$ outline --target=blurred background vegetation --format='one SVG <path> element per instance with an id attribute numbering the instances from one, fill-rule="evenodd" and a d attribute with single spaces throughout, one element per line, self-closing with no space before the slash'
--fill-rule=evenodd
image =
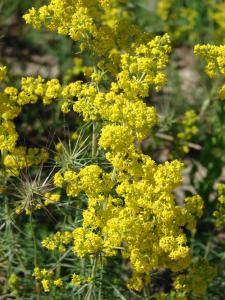
<path id="1" fill-rule="evenodd" d="M 186 166 L 184 173 L 184 186 L 176 192 L 180 197 L 198 192 L 204 199 L 206 204 L 205 215 L 199 225 L 199 229 L 191 245 L 194 256 L 202 255 L 218 268 L 218 276 L 210 286 L 207 294 L 203 299 L 224 299 L 225 291 L 224 271 L 225 267 L 225 234 L 223 230 L 215 229 L 212 213 L 215 208 L 216 182 L 225 182 L 225 104 L 218 100 L 218 91 L 222 79 L 209 79 L 204 73 L 204 64 L 194 57 L 193 48 L 197 43 L 223 44 L 225 28 L 225 1 L 207 0 L 202 1 L 190 0 L 131 0 L 128 7 L 133 19 L 145 30 L 155 35 L 168 32 L 172 40 L 173 50 L 167 71 L 168 83 L 160 93 L 153 93 L 147 101 L 156 106 L 160 117 L 158 126 L 153 135 L 143 142 L 144 151 L 154 157 L 156 161 L 161 162 L 174 158 L 182 159 Z M 34 5 L 40 6 L 47 1 L 19 0 L 0 0 L 0 64 L 9 66 L 8 84 L 18 86 L 21 76 L 36 76 L 41 75 L 46 78 L 59 78 L 62 83 L 77 79 L 83 79 L 83 64 L 88 65 L 88 59 L 80 56 L 78 46 L 68 38 L 43 31 L 37 31 L 26 25 L 21 16 Z M 0 299 L 63 299 L 83 299 L 69 291 L 55 291 L 54 297 L 48 295 L 39 297 L 40 288 L 31 277 L 35 259 L 41 265 L 48 261 L 49 265 L 59 259 L 54 254 L 43 251 L 40 244 L 34 244 L 34 233 L 38 227 L 36 239 L 40 241 L 50 232 L 54 230 L 76 221 L 76 211 L 72 202 L 60 212 L 54 211 L 54 219 L 50 209 L 45 215 L 41 213 L 36 216 L 35 221 L 28 217 L 15 217 L 3 204 L 0 210 L 1 216 L 0 228 L 5 230 L 0 236 L 0 295 Z M 46 107 L 44 111 L 42 107 L 37 105 L 31 109 L 27 107 L 17 121 L 20 126 L 21 144 L 29 140 L 29 146 L 47 147 L 52 143 L 68 138 L 70 132 L 75 130 L 80 121 L 78 115 L 75 123 L 73 117 L 68 116 L 66 120 L 60 113 L 58 107 Z M 119 263 L 113 262 L 105 272 L 105 277 L 113 278 L 115 287 L 118 272 L 123 272 Z M 142 299 L 137 295 L 128 294 L 123 298 L 121 293 L 108 285 L 104 293 L 113 294 L 115 299 Z M 156 274 L 152 284 L 160 285 L 166 292 L 172 288 L 168 281 L 169 275 L 164 273 L 161 280 Z M 70 265 L 72 259 L 69 255 L 64 264 Z M 71 266 L 74 273 L 75 267 Z"/>

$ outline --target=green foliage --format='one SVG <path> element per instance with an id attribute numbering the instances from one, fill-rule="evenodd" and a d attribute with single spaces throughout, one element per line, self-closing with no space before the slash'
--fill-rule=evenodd
<path id="1" fill-rule="evenodd" d="M 204 72 L 204 63 L 193 55 L 193 46 L 197 43 L 223 44 L 223 19 L 215 15 L 224 1 L 172 1 L 167 18 L 162 18 L 157 8 L 160 1 L 128 1 L 127 10 L 131 16 L 131 20 L 147 31 L 153 36 L 169 32 L 172 39 L 173 49 L 166 72 L 167 83 L 160 92 L 152 91 L 144 99 L 148 106 L 154 105 L 159 117 L 158 124 L 145 137 L 144 141 L 136 144 L 145 154 L 150 155 L 159 164 L 176 159 L 182 161 L 185 166 L 183 177 L 184 185 L 173 192 L 178 195 L 177 202 L 181 208 L 184 204 L 183 199 L 197 193 L 205 200 L 203 214 L 194 230 L 185 232 L 191 252 L 192 263 L 187 269 L 176 272 L 161 268 L 150 271 L 151 281 L 145 278 L 145 288 L 141 291 L 127 289 L 127 282 L 132 275 L 128 257 L 122 257 L 123 249 L 118 249 L 118 256 L 105 258 L 102 254 L 98 256 L 85 256 L 81 259 L 73 253 L 72 249 L 74 245 L 70 243 L 64 252 L 50 251 L 43 247 L 42 241 L 56 232 L 73 232 L 81 227 L 83 220 L 83 213 L 88 207 L 86 194 L 83 190 L 79 195 L 69 196 L 66 190 L 54 186 L 53 174 L 71 170 L 78 173 L 83 167 L 98 163 L 104 172 L 101 177 L 108 172 L 114 180 L 117 170 L 110 165 L 102 148 L 98 146 L 97 141 L 102 133 L 101 129 L 110 117 L 104 112 L 104 108 L 99 108 L 104 118 L 98 122 L 90 121 L 83 125 L 79 113 L 68 112 L 67 116 L 61 113 L 62 101 L 74 101 L 75 96 L 70 99 L 61 99 L 50 107 L 39 103 L 26 105 L 15 122 L 19 129 L 19 144 L 28 148 L 41 147 L 49 151 L 49 160 L 41 162 L 39 166 L 25 164 L 18 177 L 9 177 L 3 164 L 7 153 L 2 150 L 0 169 L 0 276 L 1 280 L 0 299 L 34 299 L 59 300 L 63 299 L 86 300 L 186 299 L 220 300 L 224 298 L 225 254 L 223 184 L 219 184 L 219 196 L 217 190 L 218 182 L 225 182 L 224 174 L 225 156 L 225 103 L 219 99 L 218 92 L 223 82 L 220 78 L 209 79 Z M 88 74 L 93 71 L 93 58 L 87 53 L 81 54 L 78 43 L 66 37 L 41 29 L 37 31 L 24 23 L 21 16 L 32 6 L 40 7 L 47 2 L 42 1 L 0 0 L 1 25 L 0 48 L 1 52 L 0 63 L 9 65 L 7 85 L 19 87 L 19 79 L 23 73 L 36 77 L 40 69 L 47 82 L 53 73 L 59 79 L 63 88 L 74 81 L 83 80 L 89 88 Z M 33 274 L 35 266 L 53 271 L 51 293 L 44 293 L 41 280 L 35 280 Z M 99 76 L 104 82 L 102 90 L 106 91 L 114 75 L 107 76 L 103 71 Z M 79 274 L 84 281 L 80 286 L 71 283 L 71 274 Z M 64 283 L 62 287 L 58 287 L 52 283 L 56 278 L 61 278 Z M 56 203 L 51 198 L 52 193 L 60 194 L 60 201 Z M 111 139 L 110 126 L 105 132 L 106 139 Z M 29 64 L 36 54 L 35 67 L 29 68 Z M 97 92 L 100 84 L 96 78 L 95 84 Z M 121 77 L 121 85 L 129 81 Z M 126 135 L 122 142 L 130 144 Z M 202 287 L 204 293 L 195 292 Z M 112 137 L 116 145 L 117 135 Z M 89 97 L 88 93 L 84 98 L 84 103 Z M 16 162 L 19 170 L 20 159 Z M 93 281 L 87 279 L 91 274 Z M 42 63 L 41 57 L 47 57 Z M 120 177 L 128 175 L 124 172 Z"/>

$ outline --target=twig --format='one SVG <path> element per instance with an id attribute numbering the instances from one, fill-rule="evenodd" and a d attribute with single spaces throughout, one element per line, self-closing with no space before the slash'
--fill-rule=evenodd
<path id="1" fill-rule="evenodd" d="M 173 142 L 175 140 L 174 137 L 171 136 L 163 133 L 156 133 L 156 136 L 167 141 Z M 191 142 L 189 142 L 188 145 L 188 147 L 193 149 L 196 150 L 200 151 L 202 150 L 202 146 Z"/>

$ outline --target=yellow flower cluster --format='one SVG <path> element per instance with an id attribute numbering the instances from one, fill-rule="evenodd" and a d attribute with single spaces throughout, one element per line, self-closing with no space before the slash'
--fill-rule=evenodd
<path id="1" fill-rule="evenodd" d="M 127 1 L 111 1 L 109 2 L 93 0 L 87 3 L 84 1 L 74 1 L 73 5 L 66 3 L 68 2 L 50 1 L 49 6 L 44 6 L 37 10 L 33 8 L 30 11 L 24 18 L 35 27 L 39 27 L 44 24 L 47 29 L 68 35 L 74 39 L 80 41 L 87 39 L 86 45 L 92 47 L 92 51 L 105 59 L 110 56 L 111 62 L 104 61 L 100 61 L 97 66 L 101 69 L 107 64 L 106 70 L 110 72 L 109 64 L 116 72 L 112 72 L 116 78 L 116 81 L 112 83 L 109 93 L 101 92 L 96 84 L 101 80 L 101 72 L 96 71 L 91 75 L 92 83 L 84 84 L 80 82 L 72 83 L 62 88 L 62 96 L 64 100 L 61 107 L 62 111 L 66 113 L 70 111 L 72 105 L 75 112 L 82 113 L 85 121 L 101 118 L 108 120 L 110 122 L 126 123 L 130 122 L 129 127 L 133 127 L 140 139 L 145 137 L 149 130 L 156 122 L 156 116 L 154 108 L 147 107 L 140 98 L 148 97 L 149 85 L 154 85 L 157 91 L 167 81 L 163 72 L 167 63 L 170 50 L 170 44 L 168 35 L 161 37 L 157 37 L 151 40 L 146 34 L 133 37 L 135 30 L 130 30 L 127 33 L 128 26 L 126 26 L 128 21 L 123 10 L 121 14 L 120 4 Z M 132 40 L 136 41 L 129 47 L 128 40 Z M 122 54 L 118 51 L 122 48 L 124 53 Z M 74 97 L 78 100 L 73 104 Z M 82 11 L 82 17 L 77 15 Z M 111 54 L 106 56 L 110 49 Z M 73 35 L 76 31 L 76 37 Z M 69 9 L 65 8 L 69 5 Z"/>
<path id="2" fill-rule="evenodd" d="M 178 40 L 187 36 L 188 34 L 188 38 L 192 40 L 194 39 L 194 28 L 196 27 L 197 23 L 198 12 L 194 9 L 186 5 L 181 2 L 179 3 L 173 0 L 158 0 L 157 3 L 157 13 L 163 22 L 163 31 L 170 33 L 174 40 Z"/>
<path id="3" fill-rule="evenodd" d="M 67 245 L 71 243 L 72 239 L 72 233 L 68 231 L 64 232 L 58 232 L 53 235 L 49 237 L 48 237 L 42 241 L 42 246 L 48 249 L 49 250 L 53 250 L 57 249 L 61 252 L 63 253 L 66 250 L 65 245 Z"/>
<path id="4" fill-rule="evenodd" d="M 44 196 L 45 200 L 44 203 L 46 206 L 50 204 L 54 204 L 59 202 L 60 200 L 60 194 L 55 193 L 51 193 L 47 192 L 47 194 L 46 192 Z"/>
<path id="5" fill-rule="evenodd" d="M 38 29 L 44 25 L 47 30 L 56 32 L 59 34 L 68 36 L 75 41 L 79 41 L 81 50 L 86 49 L 98 56 L 100 65 L 104 65 L 113 72 L 118 67 L 118 61 L 116 64 L 114 59 L 118 50 L 125 47 L 128 49 L 130 45 L 130 37 L 138 36 L 139 31 L 136 26 L 129 24 L 129 19 L 126 11 L 121 9 L 128 0 L 115 0 L 111 1 L 93 0 L 86 1 L 82 0 L 69 1 L 49 0 L 49 4 L 45 5 L 38 9 L 32 8 L 24 17 L 26 23 L 31 24 L 33 27 Z"/>
<path id="6" fill-rule="evenodd" d="M 224 1 L 219 2 L 210 0 L 211 4 L 210 2 L 211 7 L 211 11 L 210 15 L 213 20 L 216 24 L 215 28 L 214 29 L 218 37 L 222 38 L 223 42 L 224 40 L 225 20 L 225 5 Z"/>
<path id="7" fill-rule="evenodd" d="M 0 125 L 0 150 L 5 150 L 9 151 L 13 149 L 15 145 L 18 138 L 18 135 L 15 129 L 15 126 L 13 122 L 9 121 L 5 121 L 1 124 Z"/>
<path id="8" fill-rule="evenodd" d="M 213 35 L 213 40 L 217 39 L 221 42 L 225 41 L 224 40 L 225 18 L 225 5 L 224 1 L 208 0 L 200 3 L 189 1 L 162 0 L 158 0 L 156 7 L 156 13 L 161 18 L 163 31 L 169 33 L 175 41 L 185 40 L 186 38 L 187 42 L 195 42 L 199 37 L 203 38 L 200 34 L 203 29 L 198 26 L 207 26 L 207 21 L 209 26 L 208 33 Z"/>
<path id="9" fill-rule="evenodd" d="M 204 296 L 207 290 L 209 283 L 213 280 L 217 273 L 215 268 L 209 265 L 207 261 L 203 258 L 201 256 L 196 262 L 192 263 L 186 275 L 178 275 L 175 281 L 174 285 L 177 292 L 185 296 L 190 296 L 190 292 L 192 296 L 197 297 Z"/>
<path id="10" fill-rule="evenodd" d="M 188 110 L 190 111 L 186 111 L 184 116 L 183 116 L 181 121 L 182 131 L 181 131 L 177 134 L 177 138 L 176 142 L 181 154 L 183 153 L 185 154 L 189 152 L 189 148 L 188 144 L 192 137 L 198 133 L 198 128 L 196 125 L 198 118 L 197 114 L 192 110 Z"/>
<path id="11" fill-rule="evenodd" d="M 32 77 L 22 78 L 21 83 L 21 91 L 18 95 L 18 99 L 17 100 L 18 104 L 23 105 L 30 103 L 32 104 L 37 102 L 38 98 L 41 97 L 44 104 L 47 105 L 51 104 L 53 100 L 57 98 L 59 94 L 61 87 L 58 80 L 57 79 L 53 79 L 45 82 L 45 80 L 40 76 L 39 75 L 36 79 Z"/>
<path id="12" fill-rule="evenodd" d="M 80 286 L 82 281 L 81 282 L 81 277 L 78 275 L 74 273 L 72 276 L 72 281 L 71 279 L 72 284 L 79 287 Z"/>
<path id="13" fill-rule="evenodd" d="M 79 287 L 81 285 L 86 283 L 90 283 L 92 281 L 91 277 L 86 277 L 86 278 L 82 276 L 78 275 L 74 273 L 73 275 L 72 273 L 72 276 L 71 283 L 76 286 Z"/>
<path id="14" fill-rule="evenodd" d="M 61 278 L 53 278 L 55 272 L 44 269 L 40 269 L 39 267 L 35 267 L 34 271 L 32 275 L 33 276 L 38 280 L 41 280 L 41 283 L 44 291 L 49 293 L 52 286 L 61 287 L 63 284 L 63 282 Z"/>
<path id="15" fill-rule="evenodd" d="M 40 280 L 44 291 L 45 292 L 47 293 L 51 291 L 51 289 L 53 286 L 58 287 L 62 287 L 63 285 L 63 281 L 59 276 L 58 278 L 54 276 L 54 272 L 52 270 L 40 269 L 39 267 L 35 267 L 33 272 L 32 276 L 34 276 L 36 280 Z M 91 277 L 86 277 L 78 275 L 74 273 L 71 277 L 71 283 L 76 286 L 78 287 L 81 285 L 89 283 L 92 281 Z"/>
<path id="16" fill-rule="evenodd" d="M 218 73 L 224 77 L 225 77 L 225 45 L 216 46 L 214 45 L 196 45 L 194 49 L 195 54 L 206 60 L 207 65 L 206 66 L 205 70 L 208 76 L 211 77 L 215 77 Z M 219 96 L 221 100 L 225 100 L 225 83 L 221 88 L 219 94 Z"/>
<path id="17" fill-rule="evenodd" d="M 74 244 L 73 251 L 80 257 L 90 254 L 95 255 L 101 252 L 106 256 L 116 255 L 117 251 L 123 245 L 122 252 L 123 256 L 130 259 L 131 265 L 135 272 L 141 274 L 147 273 L 156 267 L 168 267 L 176 271 L 180 270 L 188 266 L 189 260 L 189 250 L 186 244 L 186 238 L 182 228 L 185 224 L 189 229 L 194 229 L 196 225 L 196 218 L 201 216 L 203 205 L 201 198 L 197 196 L 186 198 L 184 207 L 177 206 L 172 191 L 177 186 L 181 183 L 180 173 L 182 166 L 178 161 L 157 166 L 148 156 L 136 153 L 136 161 L 124 162 L 117 166 L 117 171 L 114 179 L 111 173 L 105 173 L 96 165 L 87 166 L 77 173 L 71 171 L 65 172 L 63 176 L 56 173 L 56 177 L 60 185 L 66 183 L 68 196 L 77 196 L 79 192 L 84 191 L 88 198 L 88 207 L 83 214 L 83 227 L 75 229 L 72 233 L 72 239 Z M 52 250 L 56 248 L 55 238 L 51 238 L 44 241 L 45 246 Z"/>
<path id="18" fill-rule="evenodd" d="M 31 167 L 29 166 L 35 165 L 39 165 L 40 163 L 44 163 L 48 158 L 48 153 L 45 149 L 35 148 L 27 148 L 20 146 L 21 147 L 13 148 L 10 153 L 6 155 L 3 159 L 3 163 L 7 170 L 7 174 L 14 176 L 18 176 L 21 169 Z"/>
<path id="19" fill-rule="evenodd" d="M 16 274 L 14 273 L 12 273 L 8 279 L 8 283 L 10 287 L 11 288 L 16 292 L 18 284 L 18 278 Z"/>
<path id="20" fill-rule="evenodd" d="M 59 91 L 61 87 L 57 79 L 53 79 L 46 82 L 40 75 L 38 78 L 28 77 L 21 79 L 21 89 L 19 90 L 13 87 L 6 87 L 1 94 L 1 118 L 6 119 L 13 119 L 18 116 L 21 111 L 22 106 L 29 103 L 31 104 L 35 104 L 40 96 L 45 104 L 50 104 L 53 100 L 57 98 L 59 94 Z"/>
<path id="21" fill-rule="evenodd" d="M 177 205 L 173 190 L 182 183 L 181 173 L 183 164 L 176 160 L 159 165 L 148 156 L 143 154 L 138 146 L 142 139 L 146 138 L 157 121 L 156 109 L 147 105 L 144 100 L 149 94 L 150 85 L 158 91 L 167 81 L 164 73 L 171 48 L 168 34 L 151 39 L 145 32 L 142 36 L 136 26 L 129 25 L 129 18 L 121 8 L 126 1 L 122 0 L 105 1 L 101 0 L 75 1 L 50 0 L 48 5 L 42 7 L 38 10 L 32 8 L 24 19 L 38 29 L 43 25 L 49 30 L 70 36 L 74 40 L 80 42 L 81 49 L 87 48 L 96 59 L 94 72 L 87 83 L 76 81 L 61 88 L 58 82 L 46 84 L 32 80 L 31 94 L 38 92 L 37 83 L 41 86 L 37 96 L 46 98 L 46 87 L 51 86 L 47 103 L 62 95 L 62 112 L 68 112 L 72 107 L 75 112 L 81 113 L 85 121 L 99 122 L 102 127 L 97 145 L 106 151 L 108 170 L 96 164 L 89 165 L 77 170 L 65 170 L 57 172 L 54 177 L 55 187 L 65 188 L 68 197 L 77 197 L 81 192 L 87 201 L 87 207 L 83 212 L 83 224 L 69 233 L 57 233 L 42 242 L 43 246 L 51 250 L 65 250 L 65 246 L 72 241 L 74 253 L 79 257 L 102 255 L 108 257 L 121 253 L 123 258 L 129 260 L 134 275 L 128 284 L 130 288 L 138 290 L 142 289 L 151 271 L 156 268 L 169 268 L 175 271 L 183 270 L 189 265 L 190 257 L 184 227 L 193 230 L 196 225 L 196 220 L 202 215 L 203 201 L 198 195 L 184 199 L 184 206 Z M 81 280 L 74 275 L 74 284 L 79 285 Z"/>
<path id="22" fill-rule="evenodd" d="M 157 3 L 157 13 L 161 18 L 163 21 L 167 21 L 168 19 L 171 8 L 175 1 L 173 0 L 169 0 L 167 1 L 163 0 L 159 0 Z"/>
<path id="23" fill-rule="evenodd" d="M 5 65 L 4 67 L 0 67 L 0 82 L 4 80 L 6 76 L 7 73 L 7 69 Z"/>
<path id="24" fill-rule="evenodd" d="M 103 174 L 103 170 L 97 165 L 91 165 L 81 169 L 80 172 L 72 171 L 67 171 L 62 174 L 58 171 L 54 176 L 54 183 L 56 187 L 62 187 L 62 186 L 66 187 L 66 191 L 68 196 L 76 197 L 83 189 L 87 195 L 95 195 L 95 194 L 107 192 L 110 188 L 112 184 L 110 181 L 110 174 Z"/>
<path id="25" fill-rule="evenodd" d="M 149 85 L 154 85 L 157 91 L 167 81 L 163 72 L 167 63 L 170 50 L 170 42 L 167 34 L 162 37 L 157 37 L 146 44 L 142 44 L 134 46 L 132 54 L 127 53 L 121 54 L 121 60 L 120 71 L 116 77 L 116 81 L 112 83 L 109 92 L 100 91 L 96 83 L 102 76 L 96 72 L 92 74 L 92 83 L 85 84 L 79 81 L 71 83 L 62 88 L 58 88 L 59 96 L 61 93 L 63 100 L 61 106 L 61 110 L 65 113 L 69 112 L 72 106 L 75 112 L 82 113 L 85 121 L 103 119 L 113 123 L 126 124 L 134 130 L 139 138 L 145 137 L 151 128 L 156 122 L 156 115 L 154 107 L 147 107 L 141 99 L 147 97 L 149 92 Z"/>
<path id="26" fill-rule="evenodd" d="M 12 87 L 7 87 L 2 91 L 0 92 L 1 98 L 1 105 L 0 109 L 1 117 L 3 120 L 11 120 L 15 118 L 19 115 L 21 111 L 21 107 L 17 102 L 18 91 L 16 88 Z"/>
<path id="27" fill-rule="evenodd" d="M 1 94 L 1 118 L 6 119 L 13 119 L 18 116 L 21 111 L 22 106 L 26 104 L 35 104 L 40 96 L 42 97 L 43 103 L 48 104 L 52 103 L 52 101 L 58 97 L 59 91 L 61 87 L 57 79 L 50 80 L 46 82 L 40 75 L 37 79 L 30 77 L 22 78 L 21 83 L 21 91 L 13 87 L 6 87 Z"/>
<path id="28" fill-rule="evenodd" d="M 128 127 L 138 139 L 142 139 L 147 136 L 150 130 L 156 123 L 157 117 L 154 107 L 149 107 L 144 103 L 142 99 L 148 96 L 149 90 L 149 86 L 154 85 L 157 91 L 167 81 L 163 72 L 167 63 L 170 50 L 170 42 L 167 34 L 162 37 L 157 37 L 150 41 L 146 45 L 140 44 L 133 48 L 133 54 L 125 53 L 121 55 L 121 69 L 116 77 L 116 81 L 111 83 L 109 92 L 100 91 L 95 82 L 83 84 L 79 81 L 69 84 L 62 88 L 63 103 L 61 108 L 63 112 L 68 112 L 72 104 L 74 112 L 82 113 L 85 121 L 104 120 L 111 124 L 117 124 L 122 126 L 128 131 Z M 78 100 L 73 105 L 74 97 Z M 115 132 L 118 130 L 115 127 Z"/>
<path id="29" fill-rule="evenodd" d="M 18 139 L 18 135 L 16 131 L 14 123 L 11 120 L 15 118 L 20 112 L 21 111 L 19 107 L 16 103 L 15 90 L 17 89 L 11 88 L 5 88 L 2 92 L 0 89 L 0 150 L 3 151 L 10 151 L 14 148 L 16 143 Z M 5 67 L 0 67 L 0 81 L 3 81 L 5 79 L 7 72 L 7 68 Z"/>
<path id="30" fill-rule="evenodd" d="M 35 104 L 39 98 L 42 98 L 44 104 L 49 104 L 58 97 L 61 90 L 61 86 L 58 81 L 55 79 L 45 82 L 45 80 L 39 76 L 37 79 L 31 77 L 23 78 L 22 77 L 20 90 L 14 87 L 8 86 L 3 89 L 0 93 L 0 150 L 5 151 L 3 157 L 3 165 L 6 167 L 8 175 L 17 176 L 21 169 L 33 165 L 37 165 L 44 162 L 48 159 L 48 154 L 45 149 L 31 148 L 26 149 L 25 147 L 20 146 L 16 147 L 17 142 L 19 137 L 13 120 L 22 112 L 22 107 L 27 104 Z M 4 80 L 6 73 L 6 67 L 1 67 L 0 72 L 1 80 Z"/>
<path id="31" fill-rule="evenodd" d="M 217 188 L 218 190 L 218 197 L 217 202 L 216 209 L 213 214 L 216 218 L 216 225 L 219 227 L 223 226 L 225 223 L 225 184 L 219 183 Z"/>

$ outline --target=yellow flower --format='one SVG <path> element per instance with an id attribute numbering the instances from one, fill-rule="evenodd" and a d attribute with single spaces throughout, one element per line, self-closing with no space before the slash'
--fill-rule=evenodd
<path id="1" fill-rule="evenodd" d="M 0 150 L 9 150 L 9 151 L 14 149 L 18 136 L 17 132 L 16 132 L 14 123 L 10 121 L 5 121 L 1 124 L 0 125 Z"/>
<path id="2" fill-rule="evenodd" d="M 44 290 L 46 292 L 50 292 L 50 287 L 49 280 L 45 279 L 44 278 L 41 282 Z"/>
<path id="3" fill-rule="evenodd" d="M 1 67 L 0 68 L 0 82 L 4 80 L 6 76 L 7 72 L 7 67 L 5 66 Z"/>
<path id="4" fill-rule="evenodd" d="M 206 60 L 206 65 L 205 70 L 208 76 L 210 77 L 214 77 L 218 74 L 222 75 L 222 77 L 225 77 L 225 45 L 215 46 L 216 45 L 211 45 L 207 44 L 209 45 L 196 45 L 194 49 L 195 54 Z M 220 91 L 219 95 L 221 100 L 225 100 L 224 93 L 224 85 L 223 85 Z"/>
<path id="5" fill-rule="evenodd" d="M 63 282 L 61 278 L 57 278 L 59 279 L 55 279 L 53 282 L 54 285 L 58 287 L 61 287 L 63 284 Z"/>
<path id="6" fill-rule="evenodd" d="M 82 281 L 79 275 L 78 275 L 74 273 L 73 275 L 72 273 L 72 276 L 71 283 L 75 285 L 76 286 L 80 286 L 82 282 Z"/>

